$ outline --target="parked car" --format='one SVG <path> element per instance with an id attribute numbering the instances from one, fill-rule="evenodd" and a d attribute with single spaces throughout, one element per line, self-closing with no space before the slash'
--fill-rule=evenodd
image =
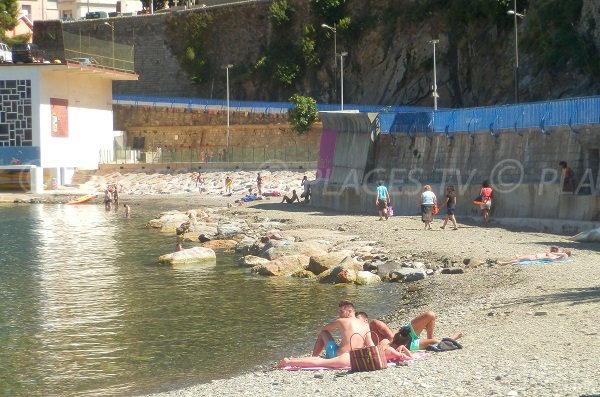
<path id="1" fill-rule="evenodd" d="M 36 44 L 30 43 L 21 43 L 13 45 L 12 54 L 13 63 L 44 63 L 44 51 L 40 49 Z"/>
<path id="2" fill-rule="evenodd" d="M 0 42 L 0 63 L 11 63 L 12 61 L 12 51 L 8 46 L 7 44 L 3 43 Z"/>
<path id="3" fill-rule="evenodd" d="M 86 58 L 75 58 L 69 59 L 69 62 L 75 62 L 83 65 L 90 66 L 97 66 L 99 65 L 98 61 L 94 58 L 90 57 Z"/>
<path id="4" fill-rule="evenodd" d="M 87 12 L 85 18 L 87 20 L 91 19 L 95 19 L 108 18 L 108 16 L 107 12 L 101 11 L 97 11 L 93 12 Z"/>

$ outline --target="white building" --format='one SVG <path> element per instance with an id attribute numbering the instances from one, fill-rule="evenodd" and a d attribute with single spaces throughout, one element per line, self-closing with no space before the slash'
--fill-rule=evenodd
<path id="1" fill-rule="evenodd" d="M 112 105 L 112 80 L 137 80 L 138 74 L 76 64 L 9 64 L 0 66 L 0 190 L 20 190 L 40 192 L 47 186 L 69 184 L 76 169 L 97 169 L 100 159 L 100 151 L 113 148 L 114 139 Z"/>
<path id="2" fill-rule="evenodd" d="M 117 4 L 120 0 L 20 0 L 19 3 L 22 13 L 26 15 L 31 21 L 60 19 L 65 20 L 78 20 L 85 17 L 88 12 L 99 12 L 113 13 L 117 12 Z M 134 13 L 142 9 L 142 3 L 138 0 L 121 0 L 122 6 L 121 13 Z"/>

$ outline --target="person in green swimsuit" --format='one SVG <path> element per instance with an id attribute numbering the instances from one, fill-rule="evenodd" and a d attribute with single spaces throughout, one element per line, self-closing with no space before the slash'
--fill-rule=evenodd
<path id="1" fill-rule="evenodd" d="M 391 346 L 396 349 L 400 346 L 405 345 L 410 351 L 423 350 L 429 346 L 439 343 L 441 340 L 433 336 L 435 326 L 436 316 L 434 312 L 430 311 L 423 313 L 412 319 L 409 323 L 402 327 L 395 334 L 386 324 L 379 320 L 372 320 L 370 323 L 370 330 L 378 336 L 380 340 L 387 339 L 392 341 Z M 449 337 L 456 340 L 462 337 L 463 333 L 457 332 Z M 426 329 L 426 338 L 420 338 L 419 335 Z"/>

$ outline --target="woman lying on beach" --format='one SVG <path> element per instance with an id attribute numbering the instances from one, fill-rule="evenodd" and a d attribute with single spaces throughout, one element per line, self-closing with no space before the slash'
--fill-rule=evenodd
<path id="1" fill-rule="evenodd" d="M 535 261 L 550 262 L 564 260 L 568 259 L 571 255 L 571 250 L 562 250 L 558 247 L 554 246 L 551 246 L 548 252 L 527 255 L 517 256 L 507 260 L 497 260 L 496 263 L 500 265 L 511 265 L 526 261 L 537 262 Z"/>
<path id="2" fill-rule="evenodd" d="M 335 369 L 351 368 L 350 353 L 346 352 L 332 358 L 315 357 L 285 358 L 278 363 L 276 367 L 281 368 L 290 367 L 305 368 L 317 367 Z M 378 344 L 383 351 L 387 361 L 403 361 L 412 359 L 412 355 L 406 346 L 400 345 L 396 346 L 388 339 L 383 338 Z M 361 320 L 368 325 L 370 320 L 365 312 L 356 312 L 356 318 Z M 369 345 L 372 346 L 374 342 L 368 341 Z"/>

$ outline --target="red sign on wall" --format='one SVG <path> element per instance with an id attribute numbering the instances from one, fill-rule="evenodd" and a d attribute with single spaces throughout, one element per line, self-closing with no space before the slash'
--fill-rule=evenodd
<path id="1" fill-rule="evenodd" d="M 51 110 L 51 137 L 68 137 L 68 100 L 55 98 L 50 98 Z"/>

